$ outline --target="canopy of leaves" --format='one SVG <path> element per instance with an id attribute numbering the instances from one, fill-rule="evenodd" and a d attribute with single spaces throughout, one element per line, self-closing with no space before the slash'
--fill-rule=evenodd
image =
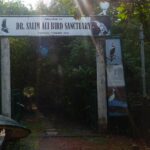
<path id="1" fill-rule="evenodd" d="M 145 55 L 146 73 L 147 89 L 149 89 L 149 57 L 150 51 L 149 53 L 150 43 L 150 27 L 149 29 L 150 23 L 150 1 L 148 0 L 137 0 L 129 1 L 131 0 L 127 1 L 122 1 L 117 7 L 115 6 L 111 13 L 114 20 L 113 25 L 113 34 L 117 34 L 121 36 L 122 40 L 123 51 L 124 57 L 125 69 L 127 85 L 128 94 L 133 92 L 138 93 L 142 92 L 141 85 L 141 69 L 140 48 L 140 42 L 139 35 L 141 23 L 143 26 L 145 38 L 144 40 L 145 42 L 144 47 L 145 45 Z M 130 77 L 132 76 L 133 78 Z"/>
<path id="2" fill-rule="evenodd" d="M 23 5 L 20 0 L 16 1 L 13 1 L 5 2 L 5 0 L 0 0 L 0 14 L 3 15 L 28 15 L 32 12 L 29 12 L 28 8 Z"/>
<path id="3" fill-rule="evenodd" d="M 75 10 L 75 5 L 74 1 L 66 0 L 55 0 L 50 6 L 46 6 L 43 2 L 44 1 L 39 1 L 38 5 L 37 6 L 36 12 L 39 14 L 50 15 L 62 15 L 60 16 L 65 15 L 73 15 Z"/>
<path id="4" fill-rule="evenodd" d="M 118 13 L 118 17 L 123 21 L 129 22 L 134 19 L 135 20 L 137 21 L 137 25 L 138 25 L 142 24 L 144 28 L 144 32 L 145 34 L 146 40 L 149 40 L 150 42 L 150 28 L 149 30 L 150 22 L 150 0 L 132 0 L 134 1 L 122 2 L 121 4 L 117 9 Z"/>

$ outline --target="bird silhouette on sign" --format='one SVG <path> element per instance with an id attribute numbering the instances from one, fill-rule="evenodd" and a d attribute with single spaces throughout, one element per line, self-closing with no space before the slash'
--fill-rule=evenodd
<path id="1" fill-rule="evenodd" d="M 115 94 L 116 91 L 113 87 L 112 92 L 113 93 L 109 96 L 108 101 L 110 102 L 114 100 L 116 96 L 116 92 Z"/>
<path id="2" fill-rule="evenodd" d="M 3 28 L 1 30 L 6 33 L 8 33 L 8 29 L 6 24 L 6 20 L 5 18 L 2 22 L 1 27 Z"/>
<path id="3" fill-rule="evenodd" d="M 113 43 L 112 42 L 112 47 L 111 47 L 109 55 L 110 55 L 110 61 L 112 62 L 115 58 L 115 53 L 116 49 Z"/>
<path id="4" fill-rule="evenodd" d="M 107 35 L 109 33 L 107 28 L 104 23 L 98 21 L 95 21 L 91 22 L 91 30 L 93 35 L 98 35 L 96 36 L 101 35 Z"/>

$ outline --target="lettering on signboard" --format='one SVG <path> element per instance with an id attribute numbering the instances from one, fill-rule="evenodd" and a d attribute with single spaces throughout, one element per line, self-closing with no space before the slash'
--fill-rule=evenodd
<path id="1" fill-rule="evenodd" d="M 107 16 L 106 19 L 92 19 L 92 21 L 90 17 L 81 17 L 81 19 L 80 20 L 76 20 L 72 17 L 60 17 L 54 16 L 50 17 L 40 16 L 23 16 L 19 17 L 13 16 L 10 17 L 6 16 L 7 17 L 2 16 L 0 19 L 1 28 L 0 35 L 3 36 L 56 36 L 90 36 L 94 35 L 99 36 L 106 36 L 110 34 L 109 29 Z M 98 28 L 99 34 L 92 34 L 96 32 Z M 96 23 L 96 29 L 94 25 L 94 23 Z"/>

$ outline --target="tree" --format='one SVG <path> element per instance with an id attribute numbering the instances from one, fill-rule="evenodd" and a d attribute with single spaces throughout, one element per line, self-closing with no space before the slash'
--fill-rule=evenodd
<path id="1" fill-rule="evenodd" d="M 69 115 L 75 116 L 79 119 L 83 120 L 84 121 L 90 121 L 87 123 L 91 124 L 95 122 L 96 122 L 96 71 L 95 52 L 95 48 L 94 48 L 90 38 L 76 38 L 72 40 L 68 46 L 69 54 L 65 59 L 64 66 L 63 64 L 64 70 L 64 79 L 65 83 L 64 84 L 65 94 L 64 101 L 66 106 L 70 111 Z"/>
<path id="2" fill-rule="evenodd" d="M 12 74 L 12 86 L 13 90 L 15 88 L 23 89 L 25 85 L 30 83 L 28 82 L 33 82 L 33 75 L 30 74 L 28 70 L 33 70 L 33 69 L 35 65 L 32 66 L 33 62 L 34 53 L 32 50 L 32 45 L 33 45 L 30 39 L 24 38 L 10 38 L 11 52 L 11 64 L 12 66 L 11 70 Z M 29 10 L 20 2 L 22 1 L 15 1 L 5 2 L 4 0 L 0 0 L 0 11 L 1 15 L 28 15 L 32 13 L 33 12 Z"/>
<path id="3" fill-rule="evenodd" d="M 20 0 L 19 1 L 15 1 L 14 3 L 14 1 L 6 2 L 4 0 L 0 0 L 0 14 L 3 15 L 28 15 L 32 13 L 28 10 L 28 8 L 23 5 Z"/>
<path id="4" fill-rule="evenodd" d="M 12 89 L 18 89 L 22 90 L 27 86 L 35 86 L 36 80 L 36 51 L 34 47 L 35 47 L 33 42 L 32 38 L 11 38 L 10 42 L 11 48 L 11 65 L 12 85 Z"/>
<path id="5" fill-rule="evenodd" d="M 32 49 L 33 44 L 29 38 L 10 38 L 11 52 L 11 62 L 12 82 L 12 86 L 13 90 L 15 88 L 23 89 L 26 84 L 33 84 L 34 81 L 35 83 L 34 77 L 34 76 L 36 76 L 31 74 L 35 72 L 29 72 L 29 70 L 34 70 L 35 64 L 35 53 Z M 4 0 L 0 0 L 0 11 L 1 15 L 28 15 L 32 14 L 32 9 L 31 11 L 27 8 L 25 6 L 20 0 L 18 1 L 13 1 L 5 2 Z M 31 82 L 33 83 L 28 83 Z"/>
<path id="6" fill-rule="evenodd" d="M 150 1 L 148 0 L 136 0 L 132 1 L 126 2 L 121 3 L 121 4 L 117 9 L 119 13 L 118 12 L 118 16 L 122 21 L 131 22 L 129 21 L 133 19 L 136 20 L 138 24 L 143 24 L 144 32 L 146 37 L 145 40 L 149 41 L 150 39 L 150 28 L 149 30 L 150 23 L 149 18 L 150 20 Z"/>
<path id="7" fill-rule="evenodd" d="M 43 2 L 44 1 L 40 1 L 38 2 L 36 11 L 38 14 L 53 15 L 73 15 L 75 10 L 74 3 L 73 1 L 67 0 L 57 0 L 53 2 L 52 2 L 50 6 L 46 6 Z"/>
<path id="8" fill-rule="evenodd" d="M 150 22 L 149 23 L 150 15 L 150 1 L 148 0 L 136 0 L 132 1 L 128 0 L 130 1 L 125 1 L 121 2 L 119 7 L 117 8 L 115 13 L 114 14 L 116 15 L 115 19 L 114 27 L 113 29 L 114 33 L 118 33 L 121 35 L 123 42 L 124 57 L 125 57 L 126 74 L 129 92 L 129 93 L 134 91 L 136 88 L 136 90 L 139 94 L 141 90 L 140 67 L 140 47 L 139 32 L 141 24 L 142 24 L 144 28 L 145 40 L 146 63 L 147 73 L 147 78 L 149 75 L 149 61 L 148 57 L 149 55 L 150 39 L 150 28 L 149 30 Z M 135 76 L 131 80 L 130 76 Z M 148 83 L 150 82 L 148 79 L 147 82 Z M 148 85 L 147 83 L 148 87 L 146 88 L 149 88 L 149 83 Z"/>

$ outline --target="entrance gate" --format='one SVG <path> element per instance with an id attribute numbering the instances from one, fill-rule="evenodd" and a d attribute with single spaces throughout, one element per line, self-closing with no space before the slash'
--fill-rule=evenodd
<path id="1" fill-rule="evenodd" d="M 73 17 L 69 16 L 67 17 L 59 16 L 61 17 L 55 16 L 14 16 L 8 17 L 10 16 L 4 16 L 0 17 L 1 31 L 0 30 L 1 42 L 1 78 L 2 84 L 1 82 L 2 92 L 2 114 L 11 117 L 11 94 L 10 71 L 10 51 L 9 40 L 7 37 L 13 36 L 17 37 L 28 36 L 37 37 L 41 36 L 45 37 L 52 36 L 90 36 L 96 48 L 97 75 L 97 90 L 98 96 L 97 94 L 98 114 L 98 123 L 101 130 L 107 127 L 107 112 L 106 89 L 105 69 L 104 52 L 104 37 L 110 35 L 110 20 L 108 16 L 104 16 L 81 17 L 81 19 L 77 20 Z"/>

